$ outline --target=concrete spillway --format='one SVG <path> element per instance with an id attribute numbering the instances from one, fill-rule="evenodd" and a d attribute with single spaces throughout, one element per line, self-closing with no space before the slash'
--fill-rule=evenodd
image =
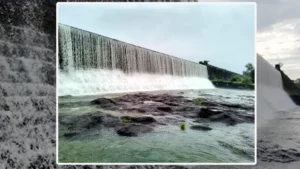
<path id="1" fill-rule="evenodd" d="M 137 91 L 169 90 L 186 89 L 209 89 L 214 87 L 208 79 L 207 67 L 203 65 L 161 53 L 130 44 L 106 37 L 65 25 L 59 24 L 59 64 L 60 68 L 59 79 L 59 95 L 84 95 L 108 93 L 128 92 Z"/>
<path id="2" fill-rule="evenodd" d="M 291 110 L 297 107 L 288 95 L 284 90 L 281 75 L 279 71 L 278 71 L 264 59 L 260 56 L 257 56 L 257 111 L 258 127 L 264 127 L 269 120 L 276 118 L 277 114 L 276 112 L 287 111 Z"/>

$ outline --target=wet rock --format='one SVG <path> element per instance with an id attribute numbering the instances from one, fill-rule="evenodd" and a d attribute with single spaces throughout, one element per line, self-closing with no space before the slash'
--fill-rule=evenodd
<path id="1" fill-rule="evenodd" d="M 165 102 L 166 105 L 173 106 L 179 106 L 179 104 L 172 102 Z"/>
<path id="2" fill-rule="evenodd" d="M 190 128 L 194 130 L 198 130 L 207 131 L 212 130 L 212 128 L 206 125 L 198 124 L 196 125 L 192 125 Z"/>
<path id="3" fill-rule="evenodd" d="M 230 108 L 240 109 L 247 110 L 254 110 L 254 106 L 249 106 L 241 104 L 237 104 L 227 103 L 219 103 L 220 105 Z"/>
<path id="4" fill-rule="evenodd" d="M 190 111 L 195 111 L 193 110 L 197 109 L 197 107 L 189 106 L 182 106 L 177 108 L 176 107 L 176 111 L 185 111 L 183 112 Z"/>
<path id="5" fill-rule="evenodd" d="M 152 129 L 150 126 L 138 124 L 125 124 L 121 126 L 118 126 L 116 129 L 117 134 L 121 136 L 128 136 L 130 137 L 137 136 L 142 133 L 148 133 L 152 131 L 153 131 L 153 127 Z"/>
<path id="6" fill-rule="evenodd" d="M 165 116 L 167 114 L 163 112 L 152 112 L 151 115 L 156 116 Z"/>
<path id="7" fill-rule="evenodd" d="M 182 96 L 175 96 L 167 94 L 160 94 L 156 95 L 145 93 L 138 93 L 136 94 L 129 94 L 119 97 L 111 99 L 101 98 L 92 101 L 92 104 L 100 105 L 102 109 L 103 108 L 110 110 L 117 110 L 123 112 L 132 112 L 141 113 L 158 117 L 169 115 L 179 115 L 185 118 L 199 118 L 202 122 L 204 118 L 210 121 L 216 121 L 225 123 L 230 125 L 234 125 L 240 123 L 246 122 L 253 123 L 254 121 L 254 113 L 251 114 L 252 110 L 241 104 L 234 104 L 226 102 L 222 103 L 216 102 L 212 100 L 208 100 L 205 98 L 200 98 L 192 100 L 187 99 Z"/>
<path id="8" fill-rule="evenodd" d="M 199 107 L 198 111 L 197 109 L 192 111 L 183 112 L 180 114 L 184 117 L 189 118 L 195 118 L 199 117 L 199 113 L 201 109 Z"/>
<path id="9" fill-rule="evenodd" d="M 157 119 L 157 123 L 161 124 L 160 123 L 168 124 L 177 125 L 182 122 L 185 122 L 185 118 L 179 115 L 174 115 L 170 116 L 165 116 L 158 118 Z"/>
<path id="10" fill-rule="evenodd" d="M 300 160 L 300 153 L 298 150 L 290 148 L 289 149 L 285 149 L 282 147 L 281 146 L 272 144 L 266 141 L 260 140 L 259 141 L 259 142 L 257 150 L 257 156 L 261 161 L 270 162 L 275 162 L 288 163 L 298 161 Z"/>
<path id="11" fill-rule="evenodd" d="M 157 121 L 152 117 L 148 116 L 136 117 L 126 116 L 122 116 L 121 119 L 123 120 L 127 120 L 132 122 L 135 123 L 147 124 L 152 123 Z"/>
<path id="12" fill-rule="evenodd" d="M 199 118 L 193 121 L 195 123 L 206 123 L 210 122 L 210 120 L 206 118 Z"/>
<path id="13" fill-rule="evenodd" d="M 253 123 L 254 121 L 254 113 L 242 112 L 238 113 L 237 116 L 241 118 L 246 122 Z"/>
<path id="14" fill-rule="evenodd" d="M 102 125 L 108 127 L 114 127 L 122 123 L 119 118 L 99 111 L 98 111 L 96 112 L 88 113 L 70 118 L 64 117 L 60 117 L 60 121 L 62 121 L 62 124 L 66 125 L 69 129 L 77 130 L 78 128 L 79 130 L 86 129 L 90 129 L 98 125 Z"/>
<path id="15" fill-rule="evenodd" d="M 165 100 L 161 98 L 155 98 L 157 99 L 153 99 L 153 101 L 158 102 L 163 102 Z"/>
<path id="16" fill-rule="evenodd" d="M 108 107 L 112 106 L 116 104 L 117 103 L 113 101 L 113 100 L 105 98 L 100 98 L 96 99 L 90 102 L 93 104 L 100 105 L 102 107 Z"/>
<path id="17" fill-rule="evenodd" d="M 89 102 L 79 101 L 77 102 L 65 102 L 67 103 L 64 102 L 58 103 L 60 108 L 72 108 L 86 106 L 90 105 L 90 103 Z"/>
<path id="18" fill-rule="evenodd" d="M 237 121 L 236 121 L 230 116 L 226 113 L 220 113 L 222 114 L 215 115 L 210 117 L 209 119 L 212 121 L 216 121 L 225 123 L 229 125 L 233 125 L 232 126 L 237 124 Z"/>
<path id="19" fill-rule="evenodd" d="M 193 102 L 197 105 L 201 105 L 204 101 L 207 101 L 205 99 L 201 98 L 195 98 L 194 100 L 193 98 Z"/>
<path id="20" fill-rule="evenodd" d="M 148 110 L 141 108 L 137 108 L 137 111 L 143 113 L 144 113 Z"/>
<path id="21" fill-rule="evenodd" d="M 222 120 L 230 118 L 226 113 L 220 113 L 220 114 L 212 116 L 211 116 L 208 118 L 212 121 L 222 121 Z"/>
<path id="22" fill-rule="evenodd" d="M 71 137 L 75 136 L 79 134 L 78 132 L 72 132 L 68 133 L 66 133 L 65 132 L 64 137 Z"/>
<path id="23" fill-rule="evenodd" d="M 102 122 L 103 126 L 108 127 L 114 127 L 120 124 L 121 124 L 121 122 L 119 118 L 109 114 L 108 113 L 105 117 L 104 115 L 103 124 Z"/>
<path id="24" fill-rule="evenodd" d="M 213 121 L 223 122 L 229 125 L 237 125 L 235 124 L 246 122 L 246 120 L 236 115 L 235 116 L 235 112 L 225 112 L 223 113 L 209 117 L 210 120 Z"/>
<path id="25" fill-rule="evenodd" d="M 204 101 L 200 104 L 203 106 L 214 107 L 219 106 L 217 103 L 206 101 Z"/>
<path id="26" fill-rule="evenodd" d="M 217 109 L 205 108 L 201 108 L 201 111 L 199 113 L 199 117 L 202 118 L 207 118 L 211 116 L 220 114 L 223 112 Z"/>
<path id="27" fill-rule="evenodd" d="M 157 108 L 157 109 L 165 112 L 171 112 L 172 110 L 172 108 L 170 107 L 164 106 L 160 106 L 158 107 Z"/>

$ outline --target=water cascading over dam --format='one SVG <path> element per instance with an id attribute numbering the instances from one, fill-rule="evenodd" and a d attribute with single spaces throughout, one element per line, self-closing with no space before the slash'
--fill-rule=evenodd
<path id="1" fill-rule="evenodd" d="M 59 95 L 88 95 L 109 93 L 141 91 L 164 90 L 191 89 L 207 89 L 214 88 L 212 84 L 208 79 L 208 74 L 206 66 L 147 49 L 96 34 L 76 28 L 61 24 L 59 24 L 58 34 L 59 38 L 59 88 Z"/>
<path id="2" fill-rule="evenodd" d="M 284 90 L 282 79 L 280 72 L 277 70 L 262 57 L 257 55 L 257 97 L 257 102 L 258 128 L 266 126 L 269 120 L 271 120 L 277 117 L 279 113 L 277 112 L 284 112 L 284 111 L 288 112 L 297 107 L 292 100 Z"/>

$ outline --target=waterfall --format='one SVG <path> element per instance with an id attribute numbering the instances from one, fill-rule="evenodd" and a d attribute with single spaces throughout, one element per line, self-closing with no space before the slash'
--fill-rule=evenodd
<path id="1" fill-rule="evenodd" d="M 61 24 L 59 24 L 58 35 L 59 33 L 59 74 L 61 78 L 59 78 L 59 95 L 78 95 L 108 93 L 134 91 L 157 90 L 192 89 L 212 88 L 214 87 L 208 79 L 208 74 L 206 66 L 147 49 L 106 37 L 76 28 Z"/>

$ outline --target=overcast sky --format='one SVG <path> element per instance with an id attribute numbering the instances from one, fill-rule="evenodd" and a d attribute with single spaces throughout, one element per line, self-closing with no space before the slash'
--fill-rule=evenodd
<path id="1" fill-rule="evenodd" d="M 255 49 L 254 51 L 255 13 L 255 8 L 254 4 L 178 4 L 171 3 L 158 4 L 142 4 L 124 3 L 123 5 L 110 3 L 102 4 L 97 5 L 93 4 L 82 4 L 78 5 L 70 4 L 63 4 L 59 5 L 59 22 L 106 36 L 157 51 L 196 62 L 203 60 L 209 60 L 211 64 L 239 73 L 242 73 L 247 63 L 254 63 Z"/>
<path id="2" fill-rule="evenodd" d="M 256 40 L 256 51 L 262 55 L 267 60 L 273 65 L 280 62 L 284 63 L 282 70 L 292 79 L 300 78 L 300 0 L 235 0 L 231 0 L 229 1 L 244 2 L 250 2 L 257 1 L 257 26 L 258 30 Z M 224 2 L 229 0 L 218 0 L 214 0 L 214 2 Z"/>
<path id="3" fill-rule="evenodd" d="M 284 64 L 282 68 L 285 73 L 292 79 L 300 78 L 300 0 L 262 0 L 258 2 L 258 26 L 257 41 L 256 45 L 258 53 L 262 54 L 269 62 L 273 64 L 281 62 Z"/>

